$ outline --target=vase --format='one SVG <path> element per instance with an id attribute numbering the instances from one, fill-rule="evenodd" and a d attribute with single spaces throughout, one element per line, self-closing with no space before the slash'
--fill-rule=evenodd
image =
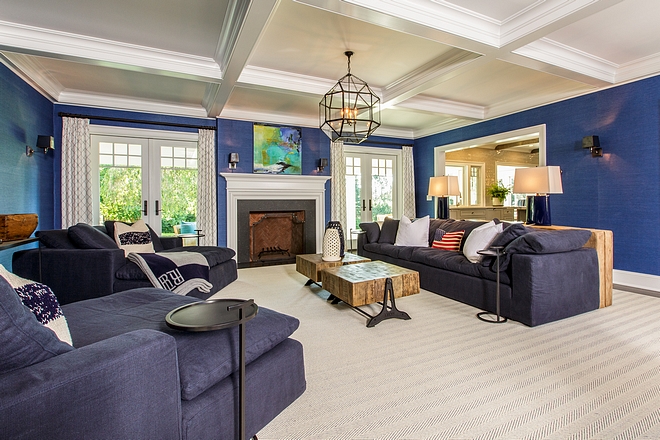
<path id="1" fill-rule="evenodd" d="M 337 230 L 339 235 L 340 245 L 340 257 L 344 258 L 345 252 L 344 233 L 340 222 L 338 221 L 329 221 L 327 225 L 326 226 L 326 230 L 331 228 Z"/>
<path id="2" fill-rule="evenodd" d="M 495 206 L 503 206 L 503 199 L 501 199 L 496 197 L 492 197 L 492 205 Z"/>
<path id="3" fill-rule="evenodd" d="M 323 244 L 323 250 L 322 261 L 338 261 L 342 258 L 340 255 L 341 247 L 341 243 L 339 233 L 337 229 L 331 228 L 327 228 L 324 235 Z"/>

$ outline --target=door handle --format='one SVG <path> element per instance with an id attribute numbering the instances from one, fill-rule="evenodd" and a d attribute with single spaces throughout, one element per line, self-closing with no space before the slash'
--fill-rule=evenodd
<path id="1" fill-rule="evenodd" d="M 159 201 L 157 199 L 155 202 L 155 215 L 159 215 L 160 213 L 159 205 Z"/>
<path id="2" fill-rule="evenodd" d="M 366 202 L 363 198 L 362 203 L 363 201 L 362 206 L 362 210 L 365 211 L 366 211 Z"/>
<path id="3" fill-rule="evenodd" d="M 146 216 L 148 212 L 148 201 L 146 200 L 144 200 L 143 205 L 143 209 L 142 211 L 144 216 Z"/>
<path id="4" fill-rule="evenodd" d="M 373 200 L 369 199 L 369 211 L 372 211 L 372 201 Z"/>

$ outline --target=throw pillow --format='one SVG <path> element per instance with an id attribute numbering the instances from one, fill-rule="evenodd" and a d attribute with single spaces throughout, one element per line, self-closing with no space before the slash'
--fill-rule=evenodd
<path id="1" fill-rule="evenodd" d="M 114 234 L 117 245 L 123 250 L 126 256 L 129 252 L 144 253 L 155 253 L 154 246 L 153 246 L 149 229 L 143 220 L 138 220 L 132 225 L 128 225 L 122 222 L 115 222 L 114 229 Z"/>
<path id="2" fill-rule="evenodd" d="M 394 244 L 396 236 L 398 230 L 399 220 L 395 220 L 388 217 L 386 217 L 381 227 L 381 231 L 378 243 Z"/>
<path id="3" fill-rule="evenodd" d="M 515 239 L 531 231 L 522 224 L 520 223 L 514 223 L 504 228 L 501 234 L 498 234 L 495 238 L 490 244 L 490 246 L 501 246 L 505 247 Z M 482 260 L 482 266 L 489 266 L 495 263 L 496 257 L 484 257 Z"/>
<path id="4" fill-rule="evenodd" d="M 477 263 L 481 261 L 482 255 L 477 254 L 479 250 L 487 249 L 491 243 L 502 231 L 503 224 L 491 221 L 473 230 L 468 236 L 463 247 L 463 253 L 468 260 L 473 263 Z"/>
<path id="5" fill-rule="evenodd" d="M 35 232 L 35 236 L 39 238 L 40 242 L 43 246 L 48 248 L 65 249 L 76 249 L 75 245 L 70 239 L 68 235 L 68 230 L 63 229 L 61 230 L 51 230 L 39 231 Z"/>
<path id="6" fill-rule="evenodd" d="M 437 242 L 435 240 L 432 247 L 436 249 L 452 251 L 459 251 L 461 242 L 465 231 L 461 230 L 462 231 L 448 232 L 443 235 L 441 240 Z"/>
<path id="7" fill-rule="evenodd" d="M 427 216 L 417 219 L 413 222 L 408 217 L 404 216 L 400 220 L 395 242 L 395 246 L 405 246 L 428 247 L 428 237 L 430 216 Z"/>
<path id="8" fill-rule="evenodd" d="M 6 270 L 4 266 L 0 265 L 0 277 L 4 278 L 12 287 L 18 295 L 23 303 L 35 316 L 40 323 L 54 332 L 59 339 L 67 344 L 72 345 L 72 341 L 67 322 L 57 299 L 50 288 L 46 285 L 22 278 Z"/>
<path id="9" fill-rule="evenodd" d="M 377 243 L 380 235 L 380 227 L 377 223 L 373 222 L 369 222 L 367 223 L 360 223 L 359 225 L 360 229 L 366 233 L 367 243 Z"/>
<path id="10" fill-rule="evenodd" d="M 22 302 L 16 292 L 4 278 L 0 276 L 0 374 L 12 371 L 38 363 L 60 354 L 73 350 L 71 346 L 59 340 L 52 331 L 44 327 Z"/>
<path id="11" fill-rule="evenodd" d="M 117 249 L 117 245 L 114 240 L 104 233 L 90 225 L 83 223 L 79 223 L 68 228 L 68 235 L 71 241 L 80 249 Z"/>
<path id="12" fill-rule="evenodd" d="M 165 250 L 160 240 L 160 238 L 152 228 L 147 224 L 147 228 L 148 228 L 151 235 L 152 244 L 153 244 L 155 252 L 159 252 Z M 115 224 L 117 221 L 106 220 L 104 223 L 106 230 L 107 235 L 114 240 L 115 235 L 114 232 Z M 130 223 L 122 222 L 131 225 L 134 223 Z"/>
<path id="13" fill-rule="evenodd" d="M 195 231 L 197 227 L 195 222 L 181 222 L 180 227 L 180 234 L 193 234 L 197 233 Z"/>

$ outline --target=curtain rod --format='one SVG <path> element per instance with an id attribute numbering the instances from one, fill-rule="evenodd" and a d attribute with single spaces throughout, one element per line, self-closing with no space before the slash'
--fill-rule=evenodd
<path id="1" fill-rule="evenodd" d="M 59 112 L 57 116 L 63 117 L 84 118 L 89 119 L 109 121 L 141 124 L 154 125 L 168 126 L 172 127 L 189 128 L 201 129 L 216 130 L 216 126 L 205 126 L 199 125 L 168 122 L 161 122 L 140 120 L 125 118 L 101 116 L 94 116 Z"/>
<path id="2" fill-rule="evenodd" d="M 395 142 L 379 141 L 373 141 L 365 140 L 364 143 L 367 144 L 387 145 L 406 146 L 412 147 L 415 145 L 411 144 L 404 144 Z M 353 145 L 358 146 L 362 144 L 359 144 L 348 143 L 345 145 Z"/>

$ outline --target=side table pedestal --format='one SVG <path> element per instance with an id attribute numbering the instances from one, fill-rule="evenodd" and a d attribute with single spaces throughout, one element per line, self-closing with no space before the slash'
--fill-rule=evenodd
<path id="1" fill-rule="evenodd" d="M 500 316 L 500 257 L 503 253 L 503 246 L 494 246 L 488 249 L 478 251 L 477 253 L 484 256 L 496 256 L 496 262 L 495 262 L 497 269 L 496 274 L 496 318 L 493 318 L 492 313 L 488 312 L 481 312 L 477 314 L 477 317 L 484 322 L 495 323 L 503 323 L 507 322 L 508 318 Z"/>

